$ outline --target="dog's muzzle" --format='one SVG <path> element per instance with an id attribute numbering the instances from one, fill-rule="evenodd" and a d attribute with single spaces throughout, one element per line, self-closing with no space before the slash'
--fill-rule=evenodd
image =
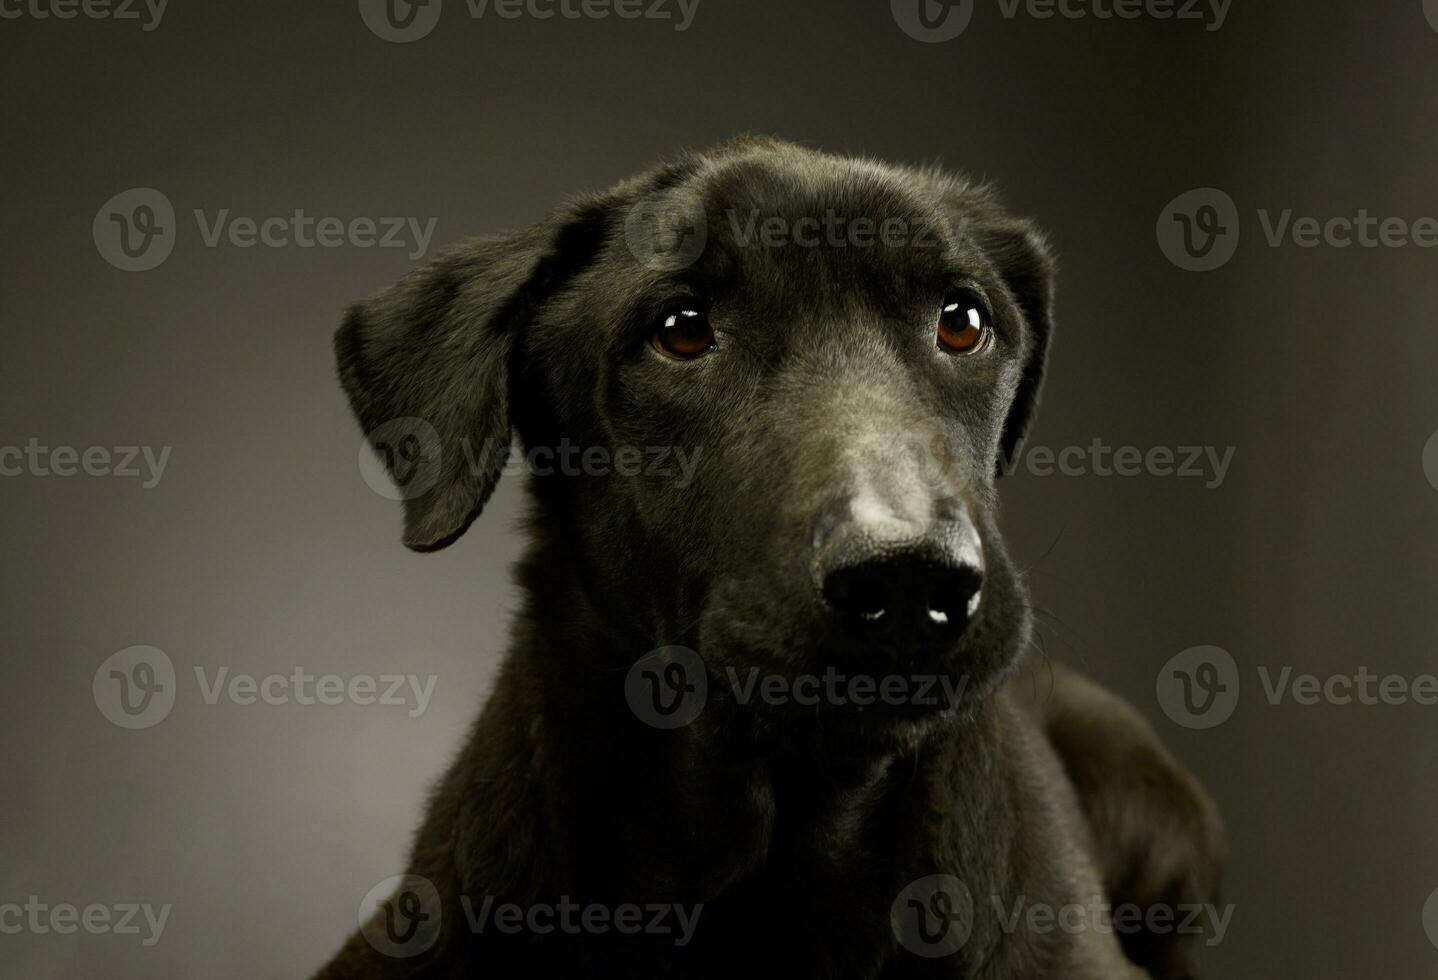
<path id="1" fill-rule="evenodd" d="M 901 655 L 931 658 L 951 651 L 976 615 L 982 599 L 984 563 L 981 537 L 965 506 L 957 504 L 934 509 L 939 516 L 919 524 L 851 505 L 844 517 L 831 523 L 817 535 L 814 567 L 815 581 L 827 606 L 850 636 L 875 648 Z"/>

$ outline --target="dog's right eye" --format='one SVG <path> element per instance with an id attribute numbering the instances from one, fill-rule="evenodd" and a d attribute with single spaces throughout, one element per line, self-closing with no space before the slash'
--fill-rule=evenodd
<path id="1" fill-rule="evenodd" d="M 673 358 L 687 360 L 702 356 L 714 348 L 716 341 L 715 335 L 707 313 L 696 306 L 686 306 L 666 314 L 651 339 L 652 346 L 661 353 Z"/>
<path id="2" fill-rule="evenodd" d="M 942 349 L 955 354 L 974 354 L 984 349 L 989 342 L 992 330 L 988 313 L 979 301 L 965 293 L 958 293 L 948 299 L 941 310 L 938 325 L 938 342 Z"/>

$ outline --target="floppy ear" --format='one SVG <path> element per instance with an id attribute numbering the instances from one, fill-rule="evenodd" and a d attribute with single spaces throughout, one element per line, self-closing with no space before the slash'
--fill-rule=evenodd
<path id="1" fill-rule="evenodd" d="M 547 298 L 593 258 L 604 238 L 608 205 L 592 198 L 523 233 L 460 243 L 395 285 L 352 307 L 334 339 L 341 381 L 363 430 L 399 487 L 405 510 L 404 544 L 417 551 L 435 551 L 455 541 L 477 516 L 494 489 L 507 458 L 511 432 L 510 383 L 515 338 Z"/>
<path id="2" fill-rule="evenodd" d="M 1036 411 L 1052 332 L 1052 315 L 1054 263 L 1044 237 L 1028 221 L 1007 220 L 983 227 L 979 237 L 987 254 L 1000 272 L 1024 315 L 1028 330 L 1025 360 L 1019 385 L 1003 426 L 1000 449 L 1000 474 L 1007 471 Z"/>

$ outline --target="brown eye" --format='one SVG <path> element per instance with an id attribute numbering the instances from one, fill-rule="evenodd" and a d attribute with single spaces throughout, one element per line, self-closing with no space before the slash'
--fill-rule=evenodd
<path id="1" fill-rule="evenodd" d="M 959 294 L 946 301 L 941 311 L 938 326 L 938 340 L 941 347 L 953 353 L 972 354 L 984 348 L 989 341 L 991 330 L 986 312 L 980 303 L 971 296 Z"/>
<path id="2" fill-rule="evenodd" d="M 684 307 L 666 315 L 650 341 L 658 351 L 668 356 L 680 359 L 694 359 L 710 351 L 715 345 L 715 335 L 707 313 L 695 307 Z"/>

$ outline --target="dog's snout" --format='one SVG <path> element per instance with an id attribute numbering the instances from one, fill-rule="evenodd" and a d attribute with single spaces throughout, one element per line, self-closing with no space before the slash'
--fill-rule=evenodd
<path id="1" fill-rule="evenodd" d="M 894 652 L 923 655 L 945 652 L 962 636 L 981 603 L 984 565 L 982 545 L 977 529 L 961 507 L 956 514 L 918 528 L 903 522 L 873 522 L 851 517 L 837 523 L 820 541 L 816 567 L 818 582 L 825 602 L 851 635 Z"/>

